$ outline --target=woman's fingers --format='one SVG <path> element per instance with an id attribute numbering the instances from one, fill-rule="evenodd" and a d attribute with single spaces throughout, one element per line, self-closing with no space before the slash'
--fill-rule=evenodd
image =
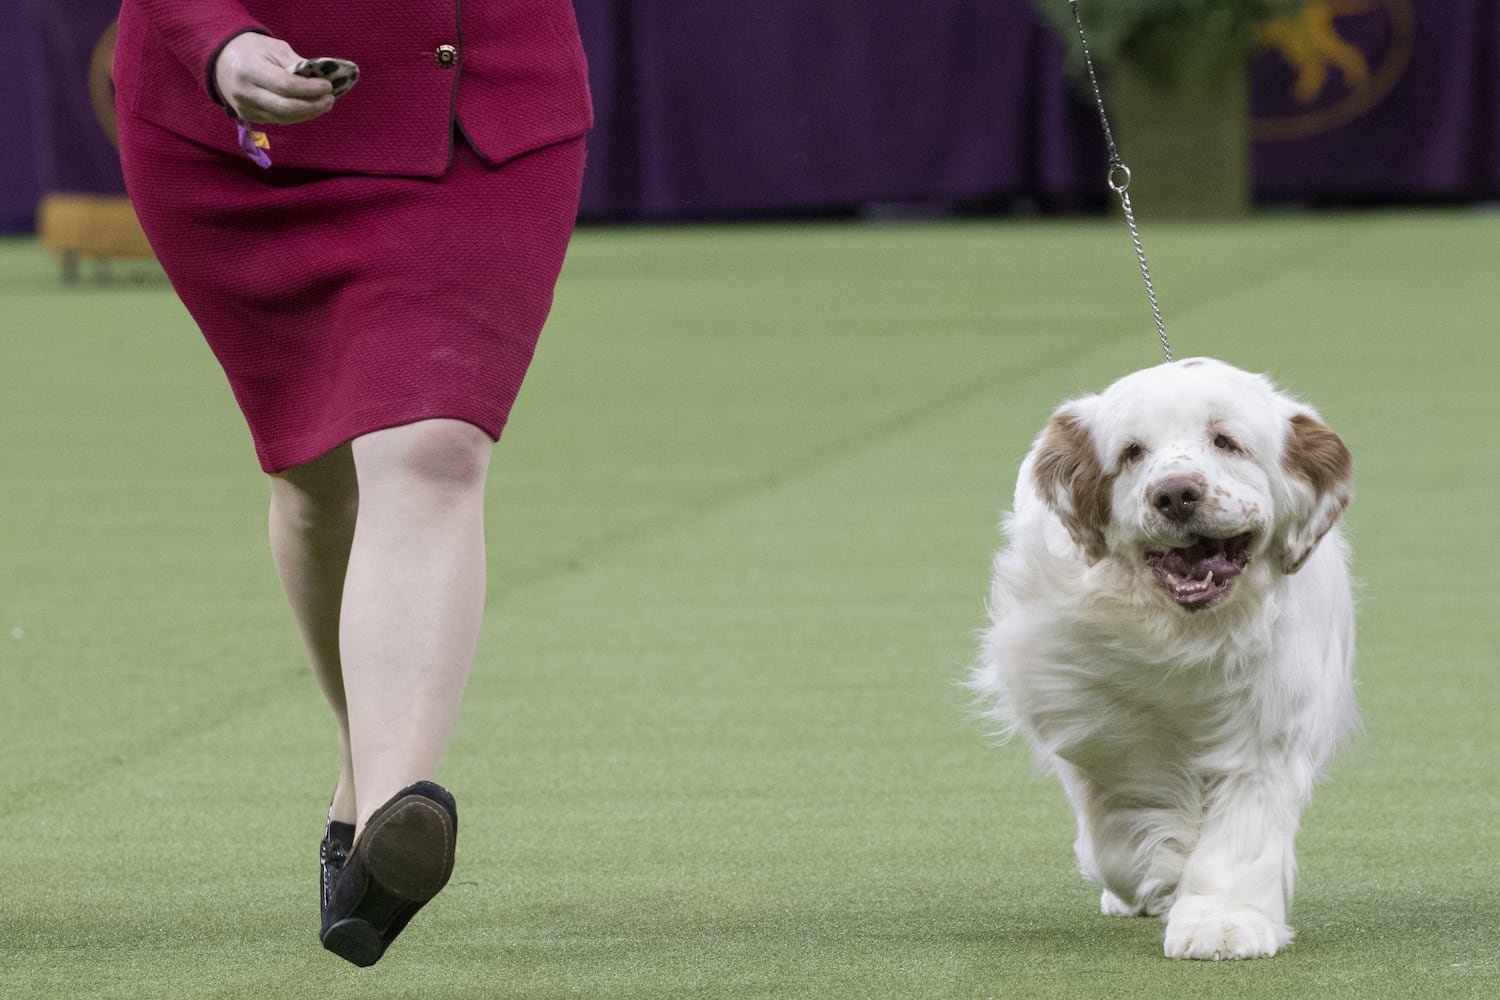
<path id="1" fill-rule="evenodd" d="M 301 59 L 285 41 L 254 33 L 244 33 L 230 40 L 220 52 L 214 68 L 214 77 L 221 96 L 240 118 L 252 123 L 295 124 L 318 116 L 333 108 L 332 86 L 327 80 L 297 76 L 290 71 Z"/>

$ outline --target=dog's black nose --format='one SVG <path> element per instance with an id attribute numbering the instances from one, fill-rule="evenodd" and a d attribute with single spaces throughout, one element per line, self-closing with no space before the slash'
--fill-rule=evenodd
<path id="1" fill-rule="evenodd" d="M 1157 483 L 1151 488 L 1150 502 L 1157 511 L 1170 520 L 1185 522 L 1195 516 L 1206 489 L 1206 482 L 1197 476 L 1173 476 Z"/>

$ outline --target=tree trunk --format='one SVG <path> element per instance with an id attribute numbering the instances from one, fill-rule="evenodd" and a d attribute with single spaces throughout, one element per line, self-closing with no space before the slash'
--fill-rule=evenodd
<path id="1" fill-rule="evenodd" d="M 1202 54 L 1184 59 L 1171 86 L 1162 86 L 1126 63 L 1113 67 L 1106 99 L 1112 102 L 1118 148 L 1132 175 L 1129 191 L 1133 207 L 1142 218 L 1226 218 L 1246 215 L 1251 203 L 1248 74 L 1244 59 Z"/>

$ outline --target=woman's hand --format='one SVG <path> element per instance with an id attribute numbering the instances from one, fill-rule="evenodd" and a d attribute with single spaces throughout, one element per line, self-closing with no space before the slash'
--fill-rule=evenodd
<path id="1" fill-rule="evenodd" d="M 212 71 L 220 96 L 241 119 L 251 123 L 291 124 L 312 119 L 329 111 L 334 106 L 333 87 L 327 80 L 297 76 L 290 71 L 302 59 L 286 42 L 261 34 L 247 32 L 234 37 L 221 50 Z"/>

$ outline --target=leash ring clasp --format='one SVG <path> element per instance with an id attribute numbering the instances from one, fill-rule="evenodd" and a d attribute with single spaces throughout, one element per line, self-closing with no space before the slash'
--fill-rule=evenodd
<path id="1" fill-rule="evenodd" d="M 1108 187 L 1118 194 L 1123 194 L 1128 190 L 1131 180 L 1131 173 L 1128 167 L 1122 162 L 1117 161 L 1110 164 L 1107 180 Z"/>

